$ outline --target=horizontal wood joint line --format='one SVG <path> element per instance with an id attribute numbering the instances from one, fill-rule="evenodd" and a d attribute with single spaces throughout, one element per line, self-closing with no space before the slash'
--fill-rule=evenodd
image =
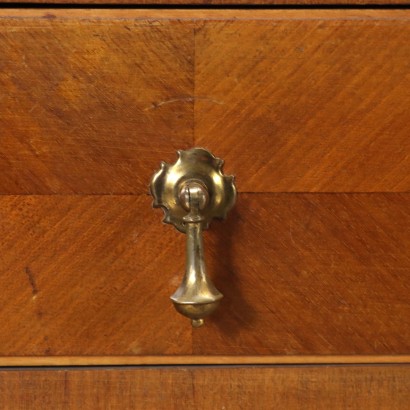
<path id="1" fill-rule="evenodd" d="M 244 191 L 238 190 L 238 194 L 243 195 L 267 195 L 265 196 L 274 195 L 323 195 L 385 195 L 410 194 L 410 191 L 371 191 L 367 192 L 351 191 Z M 20 198 L 29 197 L 68 197 L 66 198 L 75 197 L 79 198 L 84 197 L 110 197 L 114 198 L 119 197 L 150 197 L 151 195 L 147 192 L 125 193 L 44 193 L 46 194 L 38 193 L 26 193 L 22 194 L 10 193 L 0 193 L 0 198 L 5 197 L 22 197 Z"/>

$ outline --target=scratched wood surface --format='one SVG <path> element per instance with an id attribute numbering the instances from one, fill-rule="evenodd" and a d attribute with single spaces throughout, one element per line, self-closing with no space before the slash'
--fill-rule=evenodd
<path id="1" fill-rule="evenodd" d="M 226 160 L 227 171 L 237 174 L 239 192 L 339 192 L 408 191 L 410 186 L 410 144 L 406 129 L 410 113 L 409 71 L 410 12 L 390 10 L 362 11 L 194 11 L 121 11 L 43 10 L 20 13 L 2 10 L 0 48 L 0 86 L 5 90 L 0 101 L 2 140 L 0 147 L 0 194 L 106 194 L 146 193 L 149 178 L 161 160 L 173 161 L 176 150 L 194 145 L 204 145 Z"/>
<path id="2" fill-rule="evenodd" d="M 160 216 L 151 209 L 151 200 L 146 196 L 2 196 L 0 200 L 0 282 L 2 290 L 0 298 L 0 355 L 25 355 L 162 354 L 191 354 L 191 331 L 185 319 L 175 313 L 169 297 L 178 285 L 183 268 L 184 238 L 161 225 Z"/>
<path id="3" fill-rule="evenodd" d="M 6 194 L 145 193 L 150 176 L 159 165 L 159 158 L 171 160 L 175 157 L 175 150 L 192 146 L 193 128 L 193 62 L 192 57 L 193 41 L 192 28 L 189 22 L 182 24 L 175 20 L 162 21 L 130 19 L 126 20 L 94 17 L 65 19 L 63 10 L 59 18 L 46 11 L 32 17 L 24 12 L 1 11 L 0 22 L 0 124 L 1 133 L 0 156 L 0 193 Z M 7 12 L 16 16 L 7 18 Z"/>
<path id="4" fill-rule="evenodd" d="M 221 355 L 408 354 L 410 350 L 410 267 L 408 250 L 410 246 L 410 194 L 381 194 L 242 194 L 235 209 L 226 221 L 213 224 L 205 239 L 208 268 L 217 286 L 226 295 L 221 307 L 203 328 L 191 330 L 189 321 L 176 313 L 169 298 L 180 282 L 184 270 L 185 254 L 184 237 L 172 227 L 161 224 L 162 212 L 152 210 L 150 196 L 0 196 L 0 356 L 107 355 Z"/>
<path id="5" fill-rule="evenodd" d="M 40 408 L 93 410 L 97 409 L 191 409 L 198 408 L 206 410 L 223 409 L 227 410 L 242 409 L 269 409 L 276 408 L 318 410 L 337 409 L 378 409 L 401 410 L 406 409 L 410 400 L 410 367 L 406 365 L 392 366 L 379 366 L 248 367 L 222 368 L 217 367 L 102 369 L 75 370 L 71 369 L 0 371 L 0 404 L 2 408 L 27 410 Z"/>

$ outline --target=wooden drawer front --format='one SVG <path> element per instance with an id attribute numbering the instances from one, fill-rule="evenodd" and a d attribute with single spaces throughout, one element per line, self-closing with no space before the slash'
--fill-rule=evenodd
<path id="1" fill-rule="evenodd" d="M 321 366 L 317 367 L 285 367 L 187 368 L 146 368 L 121 370 L 117 369 L 91 370 L 31 370 L 0 371 L 0 404 L 2 408 L 13 409 L 34 409 L 43 408 L 66 409 L 167 409 L 193 408 L 206 409 L 270 409 L 275 408 L 298 409 L 378 409 L 401 410 L 407 408 L 410 397 L 410 366 L 346 366 L 342 367 Z"/>
<path id="2" fill-rule="evenodd" d="M 0 20 L 0 135 L 0 356 L 241 355 L 400 355 L 410 353 L 410 192 L 409 118 L 410 12 L 406 11 L 138 11 L 43 10 L 20 13 L 3 10 Z M 169 298 L 181 280 L 184 267 L 184 236 L 161 222 L 161 212 L 152 210 L 146 186 L 161 161 L 174 161 L 176 150 L 202 145 L 226 160 L 226 172 L 236 174 L 240 193 L 237 206 L 224 223 L 215 222 L 206 234 L 207 262 L 212 279 L 225 296 L 220 308 L 203 328 L 192 330 L 188 321 L 175 312 Z"/>

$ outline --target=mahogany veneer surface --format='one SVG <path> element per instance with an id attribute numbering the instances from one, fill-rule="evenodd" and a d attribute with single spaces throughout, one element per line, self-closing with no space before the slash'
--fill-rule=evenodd
<path id="1" fill-rule="evenodd" d="M 247 192 L 300 192 L 311 191 L 338 192 L 410 191 L 410 142 L 408 124 L 410 116 L 410 23 L 407 19 L 388 22 L 381 19 L 368 19 L 327 21 L 319 19 L 285 19 L 278 21 L 210 21 L 203 24 L 196 35 L 196 69 L 195 88 L 197 95 L 210 95 L 214 102 L 199 98 L 195 105 L 195 143 L 208 147 L 222 157 L 236 176 L 240 190 Z"/>
<path id="2" fill-rule="evenodd" d="M 362 11 L 257 11 L 41 10 L 27 11 L 5 10 L 0 13 L 0 194 L 0 356 L 243 355 L 402 355 L 410 353 L 410 270 L 409 123 L 410 12 L 390 10 Z M 179 284 L 184 270 L 184 236 L 160 222 L 162 212 L 152 210 L 146 186 L 161 161 L 174 161 L 176 150 L 201 144 L 226 160 L 226 171 L 237 175 L 239 202 L 224 223 L 215 222 L 205 239 L 210 274 L 225 297 L 220 308 L 202 329 L 191 330 L 189 322 L 174 311 L 169 297 Z"/>
<path id="3" fill-rule="evenodd" d="M 0 192 L 4 194 L 124 194 L 145 193 L 150 176 L 161 161 L 174 161 L 176 150 L 195 145 L 204 146 L 226 160 L 227 171 L 236 174 L 239 192 L 374 192 L 408 191 L 410 186 L 410 149 L 407 129 L 410 103 L 409 81 L 410 65 L 410 12 L 389 10 L 348 12 L 340 11 L 198 11 L 68 11 L 48 10 L 27 12 L 2 11 L 0 44 L 0 87 L 5 91 L 0 101 L 2 143 L 0 147 Z"/>
<path id="4" fill-rule="evenodd" d="M 59 19 L 48 18 L 45 11 L 41 17 L 26 18 L 17 12 L 14 18 L 0 17 L 0 88 L 2 92 L 0 100 L 0 192 L 6 194 L 139 193 L 146 192 L 150 176 L 158 166 L 160 157 L 165 160 L 174 158 L 176 150 L 192 147 L 193 127 L 193 103 L 189 96 L 193 95 L 193 45 L 192 26 L 175 20 L 157 24 L 152 20 L 81 18 L 64 19 L 64 11 Z M 175 104 L 163 104 L 176 96 L 188 96 Z"/>
<path id="5" fill-rule="evenodd" d="M 180 282 L 184 269 L 184 237 L 173 228 L 160 224 L 161 212 L 150 209 L 151 197 L 145 196 L 0 196 L 0 279 L 2 290 L 0 297 L 0 356 L 35 355 L 122 355 L 201 354 L 218 355 L 339 354 L 407 354 L 410 350 L 410 308 L 409 229 L 410 209 L 409 194 L 382 194 L 241 194 L 235 209 L 226 222 L 215 222 L 205 238 L 209 271 L 217 286 L 226 295 L 220 308 L 203 328 L 192 330 L 187 320 L 175 312 L 169 298 Z"/>
<path id="6" fill-rule="evenodd" d="M 149 198 L 145 196 L 2 196 L 0 200 L 0 282 L 2 286 L 0 297 L 0 355 L 29 355 L 146 354 L 189 354 L 192 348 L 191 330 L 184 319 L 175 313 L 169 298 L 183 273 L 184 238 L 161 225 L 159 215 L 152 211 Z"/>

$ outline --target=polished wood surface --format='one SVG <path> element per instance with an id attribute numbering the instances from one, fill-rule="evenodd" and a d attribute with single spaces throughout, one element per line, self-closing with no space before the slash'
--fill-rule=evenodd
<path id="1" fill-rule="evenodd" d="M 200 357 L 267 357 L 311 357 L 380 355 L 387 357 L 410 354 L 410 247 L 409 140 L 406 131 L 409 117 L 410 95 L 406 86 L 410 67 L 407 38 L 410 33 L 410 11 L 382 10 L 213 10 L 2 10 L 0 17 L 0 84 L 4 92 L 0 98 L 2 141 L 0 145 L 0 329 L 0 356 L 26 365 L 34 357 L 46 360 L 82 360 L 124 356 L 121 363 L 153 363 L 156 357 Z M 240 193 L 238 204 L 225 223 L 215 222 L 205 236 L 210 275 L 225 296 L 220 308 L 203 328 L 192 330 L 188 321 L 175 312 L 169 298 L 182 279 L 185 260 L 184 236 L 161 223 L 161 211 L 152 211 L 146 185 L 161 161 L 174 161 L 175 150 L 203 144 L 226 161 L 226 172 L 236 174 Z"/>
<path id="2" fill-rule="evenodd" d="M 401 410 L 406 409 L 410 400 L 410 366 L 404 365 L 390 366 L 375 366 L 249 367 L 226 367 L 136 368 L 120 369 L 116 368 L 77 370 L 70 369 L 48 370 L 0 370 L 0 407 L 15 410 L 47 408 L 60 409 L 159 409 L 233 409 L 269 409 L 276 408 L 317 410 L 338 409 L 378 409 Z"/>
<path id="3" fill-rule="evenodd" d="M 208 325 L 193 332 L 193 354 L 200 354 L 289 354 L 371 354 L 406 353 L 410 351 L 410 259 L 410 196 L 405 194 L 257 194 L 242 194 L 233 215 L 223 224 L 214 224 L 207 236 L 207 261 L 217 287 L 225 296 L 220 308 Z"/>
<path id="4" fill-rule="evenodd" d="M 31 13 L 17 10 L 15 17 L 0 16 L 0 87 L 2 91 L 0 102 L 0 194 L 146 193 L 150 176 L 158 166 L 160 157 L 164 160 L 173 160 L 176 149 L 192 147 L 193 127 L 193 95 L 192 27 L 174 20 L 158 24 L 144 20 L 126 22 L 113 19 L 86 18 L 65 19 L 65 12 L 57 20 L 45 11 L 41 15 L 30 17 Z M 178 104 L 170 104 L 176 96 L 187 96 L 179 99 Z"/>
<path id="5" fill-rule="evenodd" d="M 301 19 L 286 19 L 279 21 L 208 21 L 197 30 L 195 62 L 196 71 L 195 88 L 197 95 L 211 96 L 213 101 L 199 99 L 195 104 L 195 144 L 205 146 L 225 160 L 230 172 L 237 176 L 239 190 L 243 192 L 363 192 L 393 191 L 401 192 L 410 190 L 410 141 L 407 124 L 410 117 L 410 88 L 406 85 L 410 78 L 410 55 L 409 50 L 410 24 L 407 19 L 388 22 L 377 18 L 368 20 L 365 14 L 353 21 L 341 19 L 336 21 Z"/>
<path id="6" fill-rule="evenodd" d="M 151 209 L 151 199 L 147 196 L 55 196 L 0 196 L 0 307 L 0 356 L 17 355 L 55 355 L 132 354 L 190 354 L 192 349 L 191 330 L 186 320 L 175 313 L 169 297 L 177 286 L 184 268 L 184 237 L 161 225 L 161 217 Z"/>
<path id="7" fill-rule="evenodd" d="M 6 10 L 1 12 L 0 65 L 0 85 L 4 91 L 0 103 L 2 138 L 0 149 L 0 194 L 145 194 L 150 176 L 161 161 L 174 161 L 175 150 L 195 145 L 204 146 L 226 160 L 226 171 L 236 174 L 240 192 L 404 192 L 410 189 L 410 150 L 407 129 L 410 101 L 407 84 L 410 62 L 407 39 L 410 35 L 410 11 L 404 10 L 251 10 L 91 10 Z"/>
<path id="8" fill-rule="evenodd" d="M 171 226 L 161 225 L 162 211 L 152 210 L 150 196 L 0 196 L 0 281 L 2 288 L 0 299 L 0 356 L 119 355 L 389 355 L 407 354 L 410 350 L 410 300 L 409 296 L 410 194 L 386 194 L 241 194 L 232 215 L 224 222 L 215 222 L 205 238 L 208 268 L 217 286 L 225 296 L 220 308 L 203 328 L 191 330 L 189 321 L 176 313 L 169 298 L 181 280 L 185 259 L 184 237 Z"/>

